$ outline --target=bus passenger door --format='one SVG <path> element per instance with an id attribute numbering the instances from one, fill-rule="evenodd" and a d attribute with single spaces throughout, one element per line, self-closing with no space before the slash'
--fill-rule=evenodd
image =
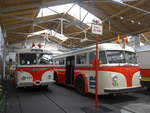
<path id="1" fill-rule="evenodd" d="M 68 56 L 70 57 L 66 57 L 66 83 L 69 84 L 73 84 L 74 77 L 74 73 L 75 61 L 75 56 Z"/>

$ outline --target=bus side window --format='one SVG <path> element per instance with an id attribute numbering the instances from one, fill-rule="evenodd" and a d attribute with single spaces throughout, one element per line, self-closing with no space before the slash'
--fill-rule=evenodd
<path id="1" fill-rule="evenodd" d="M 106 56 L 104 51 L 100 51 L 99 53 L 100 59 L 100 63 L 102 64 L 106 64 L 107 63 Z M 96 52 L 94 51 L 92 52 L 90 52 L 89 55 L 89 62 L 91 65 L 93 61 L 96 57 Z"/>
<path id="2" fill-rule="evenodd" d="M 64 59 L 62 58 L 60 59 L 59 60 L 59 65 L 64 65 Z"/>
<path id="3" fill-rule="evenodd" d="M 102 64 L 106 64 L 107 63 L 106 56 L 104 51 L 100 51 L 99 53 L 100 59 L 100 63 Z"/>
<path id="4" fill-rule="evenodd" d="M 92 64 L 93 60 L 96 58 L 96 54 L 94 50 L 93 52 L 90 52 L 89 55 L 89 63 Z"/>
<path id="5" fill-rule="evenodd" d="M 87 62 L 87 54 L 85 53 L 83 54 L 77 55 L 77 64 L 86 64 Z"/>
<path id="6" fill-rule="evenodd" d="M 66 64 L 69 65 L 71 64 L 70 61 L 67 61 Z"/>
<path id="7" fill-rule="evenodd" d="M 59 61 L 60 60 L 56 59 L 55 64 L 58 65 L 59 65 Z"/>

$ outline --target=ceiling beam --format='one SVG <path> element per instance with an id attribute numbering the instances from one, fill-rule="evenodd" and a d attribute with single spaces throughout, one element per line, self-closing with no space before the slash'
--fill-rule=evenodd
<path id="1" fill-rule="evenodd" d="M 113 0 L 83 0 L 83 1 L 88 3 L 89 1 L 89 3 L 92 2 L 92 3 L 95 2 L 95 3 L 100 2 L 109 2 L 113 4 L 117 4 L 121 6 L 128 7 L 139 11 L 147 14 L 150 14 L 150 12 L 146 10 L 133 6 L 122 2 L 118 2 Z M 143 0 L 141 0 L 141 1 L 142 1 Z"/>
<path id="2" fill-rule="evenodd" d="M 21 7 L 17 8 L 4 9 L 2 10 L 1 8 L 0 13 L 5 13 L 18 11 L 23 10 L 35 8 L 41 8 L 53 6 L 63 4 L 75 2 L 75 0 L 57 0 L 49 2 L 48 2 L 41 4 L 34 5 Z"/>
<path id="3" fill-rule="evenodd" d="M 105 19 L 104 18 L 109 17 L 112 15 L 107 14 L 104 10 L 99 7 L 99 8 L 94 7 L 96 6 L 91 7 L 87 5 L 81 4 L 79 4 L 80 6 L 86 9 L 90 12 L 96 15 L 103 15 L 100 17 L 104 17 L 103 18 L 99 18 L 104 22 L 105 22 Z M 123 32 L 127 33 L 130 32 L 129 27 L 128 29 L 122 24 L 118 22 L 113 19 L 109 20 L 111 21 L 111 25 L 112 24 L 123 31 Z M 94 3 L 93 5 L 95 5 Z M 91 5 L 91 4 L 90 3 L 90 5 Z M 107 19 L 107 21 L 108 21 L 108 20 Z"/>
<path id="4" fill-rule="evenodd" d="M 115 17 L 121 14 L 126 12 L 132 8 L 128 7 L 124 9 L 109 17 L 111 18 Z M 141 4 L 147 0 L 140 0 L 139 2 L 134 5 L 134 7 L 135 7 Z"/>
<path id="5" fill-rule="evenodd" d="M 3 17 L 7 17 L 14 18 L 20 20 L 33 21 L 46 21 L 43 19 L 39 18 L 35 18 L 25 17 L 13 15 L 6 14 L 0 13 L 0 16 Z"/>
<path id="6" fill-rule="evenodd" d="M 21 25 L 12 27 L 6 28 L 6 31 L 12 30 L 25 27 L 30 26 L 34 24 L 39 24 L 49 22 L 53 22 L 59 19 L 60 18 L 55 18 L 57 19 L 44 20 L 45 21 L 36 22 L 34 23 Z"/>

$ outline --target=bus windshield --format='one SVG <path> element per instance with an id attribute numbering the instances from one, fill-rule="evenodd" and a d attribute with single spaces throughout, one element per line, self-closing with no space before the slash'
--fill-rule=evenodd
<path id="1" fill-rule="evenodd" d="M 51 64 L 52 64 L 52 54 L 44 53 L 21 53 L 20 55 L 19 53 L 20 63 L 22 65 L 41 65 L 46 64 L 44 65 L 48 64 L 46 65 Z"/>
<path id="2" fill-rule="evenodd" d="M 108 63 L 126 63 L 137 64 L 136 55 L 134 52 L 123 51 L 117 50 L 110 50 L 106 51 L 106 52 Z"/>
<path id="3" fill-rule="evenodd" d="M 136 54 L 132 52 L 125 51 L 125 55 L 127 63 L 137 64 L 137 61 Z"/>
<path id="4" fill-rule="evenodd" d="M 21 53 L 20 55 L 19 53 L 20 63 L 22 65 L 32 65 L 37 64 L 36 58 L 36 54 L 34 53 Z"/>
<path id="5" fill-rule="evenodd" d="M 37 58 L 39 66 L 40 65 L 45 64 L 49 65 L 47 64 L 52 64 L 52 54 L 42 53 L 38 54 L 37 53 Z"/>
<path id="6" fill-rule="evenodd" d="M 110 51 L 106 51 L 107 58 L 109 63 L 125 63 L 126 61 L 125 60 L 125 56 L 123 51 L 115 51 L 117 50 L 113 51 L 109 50 Z"/>

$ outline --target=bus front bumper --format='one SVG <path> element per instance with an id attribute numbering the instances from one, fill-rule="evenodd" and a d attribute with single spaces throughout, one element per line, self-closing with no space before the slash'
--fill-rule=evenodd
<path id="1" fill-rule="evenodd" d="M 135 87 L 125 88 L 112 88 L 114 89 L 110 88 L 104 88 L 104 92 L 107 93 L 117 93 L 130 92 L 141 90 L 142 88 L 140 85 L 139 87 Z"/>
<path id="2" fill-rule="evenodd" d="M 53 81 L 35 81 L 33 82 L 21 82 L 17 83 L 17 87 L 26 87 L 39 86 L 43 86 L 48 85 Z"/>

